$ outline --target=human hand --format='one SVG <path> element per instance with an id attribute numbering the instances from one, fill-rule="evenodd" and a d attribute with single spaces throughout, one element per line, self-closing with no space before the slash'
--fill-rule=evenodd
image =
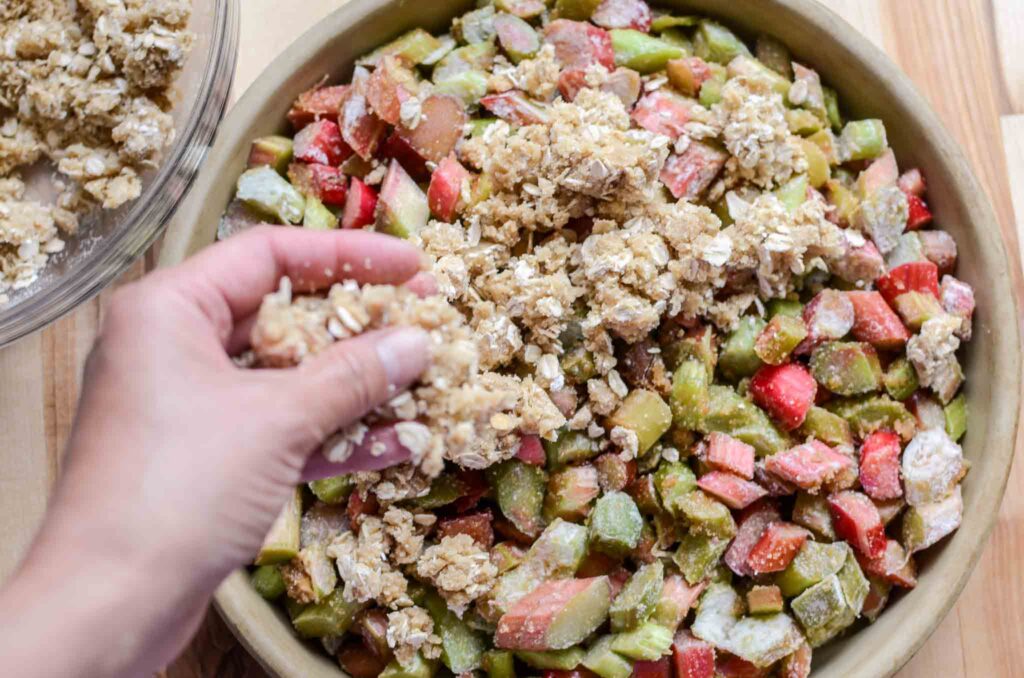
<path id="1" fill-rule="evenodd" d="M 71 576 L 66 563 L 75 562 L 98 568 L 129 591 L 128 603 L 153 612 L 132 620 L 133 641 L 120 654 L 107 652 L 98 674 L 138 674 L 170 660 L 194 630 L 210 594 L 229 571 L 250 561 L 293 487 L 308 477 L 375 468 L 405 460 L 396 456 L 350 458 L 343 466 L 330 468 L 316 451 L 327 436 L 353 422 L 413 382 L 427 365 L 428 337 L 420 328 L 402 328 L 370 333 L 336 344 L 292 370 L 242 370 L 229 357 L 244 349 L 261 300 L 287 274 L 297 292 L 324 289 L 341 273 L 364 283 L 406 283 L 424 293 L 433 282 L 417 275 L 421 259 L 417 249 L 393 237 L 355 231 L 329 232 L 258 228 L 210 248 L 177 267 L 159 271 L 116 291 L 86 367 L 81 403 L 68 447 L 67 464 L 52 511 L 23 569 L 46 573 L 63 562 L 47 581 L 50 585 Z M 117 592 L 99 590 L 93 607 L 116 606 Z M 33 585 L 25 603 L 38 606 L 40 593 Z M 76 663 L 70 673 L 82 675 L 82 663 Z M 11 588 L 17 593 L 20 575 Z"/>

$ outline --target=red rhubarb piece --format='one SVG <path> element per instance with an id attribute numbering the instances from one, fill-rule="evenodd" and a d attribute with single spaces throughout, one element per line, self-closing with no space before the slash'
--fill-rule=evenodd
<path id="1" fill-rule="evenodd" d="M 401 108 L 403 103 L 414 98 L 418 85 L 415 74 L 406 66 L 404 61 L 394 56 L 384 56 L 367 80 L 366 87 L 366 98 L 370 107 L 378 117 L 391 125 L 397 125 L 401 118 Z"/>
<path id="2" fill-rule="evenodd" d="M 473 509 L 488 492 L 490 487 L 483 472 L 479 470 L 461 468 L 456 471 L 456 475 L 461 491 L 461 496 L 454 502 L 453 507 L 456 513 L 464 513 Z"/>
<path id="3" fill-rule="evenodd" d="M 783 571 L 795 557 L 809 536 L 809 532 L 800 526 L 783 522 L 777 522 L 769 525 L 751 551 L 747 559 L 747 566 L 755 574 Z"/>
<path id="4" fill-rule="evenodd" d="M 344 642 L 337 653 L 338 662 L 345 672 L 353 678 L 377 678 L 387 666 L 389 661 L 387 656 L 382 657 L 369 647 L 367 643 L 358 637 L 354 637 Z"/>
<path id="5" fill-rule="evenodd" d="M 777 506 L 773 501 L 763 500 L 745 509 L 737 521 L 737 528 L 736 535 L 725 554 L 724 559 L 728 567 L 736 574 L 740 576 L 750 576 L 754 573 L 749 567 L 747 561 L 750 553 L 758 542 L 764 532 L 771 523 L 778 522 L 782 519 Z"/>
<path id="6" fill-rule="evenodd" d="M 879 349 L 893 350 L 902 348 L 910 337 L 910 334 L 898 316 L 877 291 L 850 291 L 847 295 L 854 307 L 855 317 L 852 333 L 856 340 L 866 342 Z"/>
<path id="7" fill-rule="evenodd" d="M 518 459 L 528 464 L 539 466 L 544 466 L 546 463 L 546 455 L 541 441 L 539 437 L 535 435 L 524 435 L 520 439 L 516 455 Z"/>
<path id="8" fill-rule="evenodd" d="M 873 242 L 869 240 L 864 240 L 863 244 L 856 245 L 844 238 L 844 252 L 838 259 L 832 262 L 831 272 L 848 283 L 873 283 L 877 278 L 885 273 L 886 268 L 884 258 Z"/>
<path id="9" fill-rule="evenodd" d="M 924 177 L 919 169 L 914 168 L 907 171 L 900 176 L 898 180 L 898 186 L 902 192 L 908 195 L 923 196 L 926 190 L 926 185 Z"/>
<path id="10" fill-rule="evenodd" d="M 338 86 L 322 87 L 310 90 L 300 94 L 287 115 L 288 120 L 296 131 L 300 130 L 311 123 L 321 119 L 335 120 L 339 115 L 341 104 L 350 85 L 340 85 Z"/>
<path id="11" fill-rule="evenodd" d="M 931 294 L 939 299 L 938 269 L 936 265 L 929 261 L 914 261 L 897 266 L 881 277 L 876 282 L 876 286 L 886 302 L 893 306 L 897 297 L 905 293 L 913 291 Z"/>
<path id="12" fill-rule="evenodd" d="M 925 202 L 921 197 L 912 194 L 907 196 L 909 209 L 906 230 L 911 231 L 917 230 L 931 223 L 933 219 L 933 215 Z"/>
<path id="13" fill-rule="evenodd" d="M 464 203 L 463 196 L 468 193 L 468 183 L 470 179 L 470 174 L 453 155 L 442 160 L 432 175 L 427 195 L 431 212 L 440 220 L 447 223 L 452 223 L 460 210 L 460 206 Z"/>
<path id="14" fill-rule="evenodd" d="M 947 274 L 942 280 L 941 289 L 941 301 L 944 311 L 961 319 L 961 329 L 957 334 L 968 341 L 972 333 L 972 319 L 976 304 L 973 288 L 969 285 Z"/>
<path id="15" fill-rule="evenodd" d="M 525 126 L 544 123 L 547 119 L 547 113 L 544 107 L 528 98 L 523 92 L 516 90 L 510 90 L 505 92 L 493 94 L 483 97 L 480 101 L 481 106 L 498 117 L 514 125 Z"/>
<path id="16" fill-rule="evenodd" d="M 877 431 L 864 438 L 860 451 L 860 482 L 866 494 L 873 499 L 880 500 L 896 499 L 903 495 L 899 472 L 901 448 L 900 436 L 888 431 Z"/>
<path id="17" fill-rule="evenodd" d="M 661 659 L 650 661 L 638 661 L 634 662 L 631 678 L 672 678 L 672 669 L 668 657 L 662 657 Z"/>
<path id="18" fill-rule="evenodd" d="M 642 97 L 637 103 L 632 113 L 632 119 L 640 126 L 654 133 L 668 136 L 674 140 L 679 138 L 685 131 L 685 125 L 689 122 L 695 102 L 672 92 L 665 88 L 661 88 Z"/>
<path id="19" fill-rule="evenodd" d="M 712 471 L 701 477 L 697 483 L 699 487 L 719 500 L 732 509 L 739 510 L 744 508 L 767 495 L 766 490 L 753 482 L 727 472 L 719 471 Z"/>
<path id="20" fill-rule="evenodd" d="M 488 549 L 494 544 L 494 535 L 492 525 L 494 516 L 488 511 L 483 511 L 476 513 L 452 518 L 442 519 L 438 524 L 436 537 L 438 542 L 447 536 L 454 536 L 460 534 L 467 534 L 476 542 L 483 547 Z"/>
<path id="21" fill-rule="evenodd" d="M 834 450 L 820 441 L 812 440 L 809 442 L 775 454 L 765 460 L 765 468 L 778 477 L 807 491 L 815 492 L 825 483 L 853 467 L 854 463 L 851 458 Z"/>
<path id="22" fill-rule="evenodd" d="M 750 392 L 755 403 L 766 411 L 787 430 L 798 428 L 803 422 L 810 407 L 814 405 L 817 388 L 817 383 L 807 368 L 796 362 L 777 366 L 765 364 L 752 378 L 750 384 Z"/>
<path id="23" fill-rule="evenodd" d="M 582 607 L 589 612 L 591 597 L 599 603 L 603 599 L 605 616 L 607 613 L 609 585 L 606 576 L 582 579 L 564 579 L 544 582 L 517 602 L 509 611 L 500 618 L 494 637 L 495 647 L 508 649 L 541 651 L 555 649 L 563 649 L 575 643 L 565 641 L 565 627 L 571 626 L 573 631 L 579 630 L 577 607 Z"/>
<path id="24" fill-rule="evenodd" d="M 870 195 L 882 188 L 896 184 L 898 177 L 898 170 L 894 152 L 888 148 L 884 153 L 875 160 L 859 175 L 858 180 L 859 187 L 864 195 Z"/>
<path id="25" fill-rule="evenodd" d="M 803 318 L 809 335 L 794 351 L 799 355 L 809 354 L 817 345 L 829 340 L 841 339 L 852 330 L 855 322 L 855 312 L 852 302 L 845 293 L 832 289 L 825 289 L 818 293 L 803 309 Z"/>
<path id="26" fill-rule="evenodd" d="M 682 630 L 676 634 L 672 648 L 672 661 L 675 673 L 675 678 L 714 678 L 715 670 L 715 650 L 710 644 L 696 638 L 688 630 Z"/>
<path id="27" fill-rule="evenodd" d="M 728 156 L 725 152 L 703 143 L 693 140 L 682 154 L 673 154 L 667 160 L 663 168 L 660 178 L 676 199 L 694 200 L 702 194 L 718 176 L 724 166 Z"/>
<path id="28" fill-rule="evenodd" d="M 747 479 L 752 479 L 754 475 L 755 459 L 755 448 L 724 433 L 712 432 L 705 438 L 707 443 L 704 461 L 713 468 L 729 472 Z"/>
<path id="29" fill-rule="evenodd" d="M 352 86 L 346 92 L 341 105 L 338 121 L 342 138 L 363 161 L 372 158 L 387 130 L 387 124 L 371 111 L 363 90 L 367 76 L 365 70 L 357 69 L 357 73 L 354 77 Z"/>
<path id="30" fill-rule="evenodd" d="M 860 553 L 856 554 L 859 563 L 866 574 L 880 578 L 894 585 L 906 588 L 914 588 L 917 583 L 915 563 L 898 541 L 887 539 L 883 553 L 880 557 L 872 559 L 867 558 Z"/>
<path id="31" fill-rule="evenodd" d="M 586 22 L 559 19 L 551 22 L 544 30 L 544 41 L 554 45 L 556 58 L 565 68 L 585 68 L 594 64 L 600 64 L 610 71 L 615 68 L 614 51 L 610 34 L 605 30 Z"/>
<path id="32" fill-rule="evenodd" d="M 716 657 L 716 674 L 722 678 L 763 678 L 768 675 L 768 669 L 759 668 L 754 664 L 735 655 L 727 655 L 723 654 Z"/>
<path id="33" fill-rule="evenodd" d="M 809 644 L 805 642 L 793 653 L 782 660 L 781 673 L 781 678 L 809 678 L 812 664 L 812 650 Z"/>
<path id="34" fill-rule="evenodd" d="M 324 119 L 311 123 L 301 130 L 294 138 L 294 158 L 302 162 L 333 166 L 338 165 L 352 154 L 352 150 L 343 140 L 338 125 L 333 121 Z"/>
<path id="35" fill-rule="evenodd" d="M 299 191 L 306 195 L 311 195 L 317 198 L 326 205 L 343 206 L 346 202 L 348 179 L 339 168 L 326 165 L 298 163 L 290 164 L 288 171 L 289 180 Z"/>
<path id="36" fill-rule="evenodd" d="M 653 18 L 650 6 L 643 0 L 604 0 L 598 7 L 591 17 L 591 21 L 597 25 L 607 29 L 632 29 L 644 32 L 650 32 Z"/>
<path id="37" fill-rule="evenodd" d="M 346 512 L 353 531 L 358 531 L 365 516 L 374 515 L 378 509 L 378 502 L 375 494 L 367 492 L 365 498 L 360 491 L 356 490 L 350 494 L 346 507 Z"/>
<path id="38" fill-rule="evenodd" d="M 379 154 L 383 160 L 396 160 L 414 180 L 421 184 L 430 181 L 431 172 L 427 165 L 427 161 L 397 131 L 393 131 L 387 138 L 380 147 Z"/>
<path id="39" fill-rule="evenodd" d="M 956 242 L 950 234 L 941 230 L 925 230 L 917 234 L 921 244 L 923 254 L 926 259 L 936 264 L 940 275 L 944 275 L 950 273 L 955 269 L 958 253 Z"/>
<path id="40" fill-rule="evenodd" d="M 664 581 L 661 595 L 661 599 L 670 600 L 674 602 L 676 608 L 684 613 L 695 605 L 708 585 L 707 581 L 701 582 L 694 586 L 689 586 L 681 575 L 668 575 Z"/>
<path id="41" fill-rule="evenodd" d="M 465 126 L 468 119 L 463 102 L 454 96 L 442 95 L 431 95 L 420 104 L 420 115 L 414 127 L 398 126 L 397 131 L 421 157 L 429 161 L 439 163 L 451 154 L 464 133 Z"/>
<path id="42" fill-rule="evenodd" d="M 377 194 L 375 190 L 356 177 L 352 177 L 342 219 L 342 229 L 362 228 L 374 223 L 377 200 Z"/>
<path id="43" fill-rule="evenodd" d="M 870 559 L 882 557 L 886 547 L 886 539 L 884 525 L 876 507 L 867 496 L 861 493 L 847 490 L 830 496 L 828 501 L 832 512 L 835 531 L 839 537 L 847 542 L 863 555 Z"/>

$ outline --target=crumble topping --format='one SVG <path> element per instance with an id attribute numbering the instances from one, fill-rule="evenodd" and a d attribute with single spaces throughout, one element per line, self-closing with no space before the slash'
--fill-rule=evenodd
<path id="1" fill-rule="evenodd" d="M 459 534 L 451 536 L 445 536 L 439 544 L 427 548 L 422 557 L 416 565 L 416 574 L 433 584 L 452 610 L 461 618 L 470 603 L 490 591 L 497 576 L 497 567 L 491 562 L 488 550 L 482 547 L 468 534 Z"/>
<path id="2" fill-rule="evenodd" d="M 908 341 L 906 350 L 908 358 L 915 368 L 921 385 L 932 389 L 943 403 L 948 403 L 953 397 L 963 381 L 963 373 L 956 356 L 956 352 L 960 345 L 960 340 L 957 335 L 961 328 L 961 319 L 949 314 L 942 314 L 925 322 L 922 326 L 920 332 Z"/>
<path id="3" fill-rule="evenodd" d="M 389 647 L 393 648 L 397 661 L 404 666 L 409 666 L 420 651 L 426 659 L 437 659 L 441 653 L 441 640 L 434 632 L 434 624 L 426 610 L 416 605 L 388 613 L 386 639 Z"/>

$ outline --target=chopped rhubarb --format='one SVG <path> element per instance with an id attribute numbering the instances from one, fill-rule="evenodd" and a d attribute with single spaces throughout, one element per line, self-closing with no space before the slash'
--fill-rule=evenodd
<path id="1" fill-rule="evenodd" d="M 763 678 L 768 675 L 767 669 L 763 669 L 746 660 L 734 655 L 720 655 L 716 660 L 715 673 L 722 678 Z"/>
<path id="2" fill-rule="evenodd" d="M 419 183 L 425 183 L 429 181 L 432 174 L 427 164 L 427 160 L 415 149 L 409 143 L 396 129 L 387 138 L 382 144 L 379 150 L 380 157 L 385 160 L 397 160 L 413 179 Z"/>
<path id="3" fill-rule="evenodd" d="M 912 194 L 907 196 L 908 204 L 908 217 L 906 227 L 907 232 L 917 230 L 931 223 L 933 219 L 933 215 L 924 200 L 918 196 Z"/>
<path id="4" fill-rule="evenodd" d="M 750 576 L 754 573 L 749 567 L 747 561 L 752 550 L 760 540 L 761 536 L 770 524 L 782 520 L 777 506 L 773 501 L 763 500 L 745 509 L 737 521 L 737 529 L 735 537 L 725 554 L 724 559 L 728 567 L 736 574 L 740 576 Z"/>
<path id="5" fill-rule="evenodd" d="M 917 585 L 916 567 L 912 558 L 896 540 L 888 539 L 883 553 L 879 558 L 870 559 L 857 552 L 857 561 L 868 576 L 878 577 L 891 584 L 905 588 L 913 588 Z"/>
<path id="6" fill-rule="evenodd" d="M 371 111 L 363 90 L 368 76 L 364 70 L 362 76 L 354 76 L 354 84 L 346 92 L 341 104 L 338 122 L 343 139 L 361 159 L 368 160 L 373 157 L 387 129 L 387 124 Z"/>
<path id="7" fill-rule="evenodd" d="M 835 529 L 838 536 L 849 543 L 858 552 L 871 560 L 882 556 L 886 547 L 886 541 L 884 525 L 876 507 L 866 495 L 853 491 L 844 491 L 828 497 L 833 517 Z"/>
<path id="8" fill-rule="evenodd" d="M 713 74 L 709 65 L 702 58 L 694 56 L 680 59 L 674 59 L 669 61 L 666 66 L 666 73 L 672 85 L 684 95 L 694 97 L 699 95 L 703 83 L 712 78 Z"/>
<path id="9" fill-rule="evenodd" d="M 453 152 L 458 142 L 462 138 L 468 117 L 465 111 L 465 106 L 461 100 L 453 96 L 440 94 L 435 94 L 426 98 L 420 105 L 420 114 L 415 124 L 411 126 L 400 125 L 396 130 L 420 156 L 429 161 L 439 163 Z"/>
<path id="10" fill-rule="evenodd" d="M 747 558 L 747 566 L 755 575 L 759 574 L 782 571 L 790 564 L 810 535 L 808 531 L 802 527 L 790 523 L 776 522 L 768 526 L 752 549 Z"/>
<path id="11" fill-rule="evenodd" d="M 543 583 L 521 599 L 506 613 L 500 618 L 495 634 L 495 647 L 508 649 L 540 651 L 566 649 L 581 642 L 607 619 L 611 599 L 608 577 L 601 576 L 587 579 L 563 579 Z"/>
<path id="12" fill-rule="evenodd" d="M 359 491 L 353 491 L 349 497 L 346 508 L 346 512 L 350 523 L 354 531 L 358 531 L 362 523 L 363 517 L 375 515 L 378 510 L 378 502 L 375 494 L 367 492 L 365 496 Z"/>
<path id="13" fill-rule="evenodd" d="M 287 115 L 289 121 L 295 130 L 300 130 L 311 123 L 321 119 L 337 119 L 341 106 L 350 85 L 340 85 L 338 86 L 322 87 L 306 91 L 298 97 Z"/>
<path id="14" fill-rule="evenodd" d="M 875 244 L 868 239 L 859 244 L 850 241 L 849 236 L 852 231 L 847 231 L 848 238 L 844 238 L 844 252 L 838 259 L 832 262 L 831 272 L 843 281 L 854 284 L 860 283 L 865 284 L 873 283 L 878 277 L 884 274 L 886 269 L 885 260 Z"/>
<path id="15" fill-rule="evenodd" d="M 860 449 L 860 482 L 866 494 L 873 499 L 880 500 L 896 499 L 903 495 L 899 472 L 901 447 L 900 436 L 888 431 L 876 431 L 865 438 Z"/>
<path id="16" fill-rule="evenodd" d="M 876 286 L 886 302 L 894 307 L 897 297 L 909 292 L 920 292 L 929 294 L 939 299 L 938 267 L 933 263 L 926 261 L 918 261 L 903 264 L 894 268 L 876 281 Z"/>
<path id="17" fill-rule="evenodd" d="M 672 670 L 668 656 L 657 660 L 642 660 L 634 662 L 631 678 L 672 678 Z"/>
<path id="18" fill-rule="evenodd" d="M 586 668 L 582 667 L 578 667 L 574 669 L 567 670 L 550 669 L 543 672 L 543 678 L 600 678 L 600 676 Z"/>
<path id="19" fill-rule="evenodd" d="M 807 328 L 808 336 L 795 351 L 799 355 L 811 352 L 814 347 L 827 340 L 841 339 L 852 330 L 855 323 L 855 309 L 848 295 L 833 289 L 826 289 L 819 292 L 803 309 L 803 319 Z"/>
<path id="20" fill-rule="evenodd" d="M 809 492 L 816 492 L 826 483 L 854 466 L 853 460 L 817 440 L 811 440 L 810 442 L 770 456 L 765 461 L 766 469 L 775 475 Z"/>
<path id="21" fill-rule="evenodd" d="M 715 672 L 715 651 L 713 646 L 706 642 L 695 637 L 686 629 L 676 634 L 672 648 L 672 661 L 675 672 L 675 678 L 714 678 Z"/>
<path id="22" fill-rule="evenodd" d="M 679 138 L 685 131 L 685 125 L 690 121 L 692 109 L 697 105 L 694 100 L 683 97 L 666 88 L 661 88 L 642 97 L 636 105 L 632 113 L 633 120 L 639 125 L 649 131 L 667 136 L 674 140 Z"/>
<path id="23" fill-rule="evenodd" d="M 882 295 L 875 291 L 851 291 L 846 294 L 854 306 L 855 319 L 851 334 L 859 341 L 866 342 L 879 349 L 894 350 L 904 346 L 910 335 L 900 318 L 886 302 Z"/>
<path id="24" fill-rule="evenodd" d="M 338 126 L 334 121 L 324 119 L 314 122 L 308 125 L 295 136 L 294 143 L 294 158 L 302 162 L 333 166 L 339 165 L 352 154 L 352 150 L 343 140 Z"/>
<path id="25" fill-rule="evenodd" d="M 342 206 L 346 204 L 348 179 L 338 168 L 326 165 L 316 164 L 292 163 L 288 169 L 288 177 L 292 184 L 303 194 L 317 198 L 325 205 Z"/>
<path id="26" fill-rule="evenodd" d="M 374 223 L 376 206 L 378 198 L 375 190 L 356 177 L 352 177 L 342 218 L 342 229 L 362 228 Z"/>
<path id="27" fill-rule="evenodd" d="M 494 542 L 494 534 L 492 526 L 493 516 L 488 510 L 473 514 L 440 520 L 437 527 L 436 539 L 440 541 L 447 536 L 454 536 L 460 534 L 467 534 L 477 543 L 484 548 L 490 549 Z"/>
<path id="28" fill-rule="evenodd" d="M 370 107 L 378 117 L 391 125 L 397 125 L 401 118 L 401 110 L 404 103 L 415 98 L 418 84 L 415 74 L 400 57 L 384 56 L 367 80 L 366 87 L 366 98 Z"/>
<path id="29" fill-rule="evenodd" d="M 796 362 L 778 366 L 766 365 L 760 368 L 751 379 L 750 392 L 755 403 L 766 411 L 787 430 L 796 429 L 802 424 L 810 407 L 814 405 L 818 385 L 808 369 Z"/>
<path id="30" fill-rule="evenodd" d="M 671 629 L 677 628 L 685 619 L 690 609 L 694 607 L 707 585 L 706 581 L 690 587 L 682 575 L 669 575 L 664 581 L 658 602 L 651 618 L 656 622 Z"/>
<path id="31" fill-rule="evenodd" d="M 706 438 L 707 445 L 704 461 L 713 468 L 729 472 L 749 480 L 753 478 L 755 458 L 755 451 L 753 447 L 726 434 L 712 431 Z"/>
<path id="32" fill-rule="evenodd" d="M 722 170 L 728 157 L 727 153 L 705 143 L 692 141 L 682 154 L 673 154 L 667 159 L 661 174 L 661 179 L 676 199 L 694 200 L 704 193 Z"/>
<path id="33" fill-rule="evenodd" d="M 516 457 L 525 463 L 537 466 L 544 466 L 546 462 L 545 452 L 543 446 L 539 437 L 535 435 L 524 435 L 520 439 L 516 454 Z"/>
<path id="34" fill-rule="evenodd" d="M 972 320 L 976 305 L 973 287 L 947 274 L 942 280 L 941 287 L 941 304 L 945 311 L 961 320 L 961 326 L 957 334 L 962 339 L 966 341 L 972 337 Z"/>
<path id="35" fill-rule="evenodd" d="M 866 195 L 874 194 L 877 190 L 896 183 L 898 179 L 898 170 L 894 152 L 890 149 L 886 149 L 881 156 L 876 159 L 859 175 L 857 183 L 861 194 Z"/>
<path id="36" fill-rule="evenodd" d="M 532 100 L 519 90 L 509 90 L 509 91 L 490 95 L 482 98 L 480 102 L 481 106 L 500 118 L 512 124 L 521 126 L 541 124 L 548 120 L 548 110 L 544 105 Z"/>
<path id="37" fill-rule="evenodd" d="M 379 231 L 403 238 L 407 238 L 418 232 L 428 221 L 430 211 L 426 196 L 397 161 L 392 160 L 388 172 L 382 185 L 378 203 L 377 216 L 377 226 Z"/>
<path id="38" fill-rule="evenodd" d="M 809 678 L 812 665 L 812 650 L 809 644 L 804 642 L 798 650 L 782 660 L 781 671 L 780 678 Z"/>
<path id="39" fill-rule="evenodd" d="M 958 249 L 955 241 L 949 233 L 941 230 L 926 230 L 916 234 L 921 244 L 921 252 L 927 260 L 936 264 L 940 275 L 950 274 L 955 268 L 958 254 Z"/>
<path id="40" fill-rule="evenodd" d="M 898 185 L 901 191 L 908 195 L 921 196 L 926 192 L 926 185 L 924 177 L 919 169 L 914 168 L 907 171 L 900 176 L 898 180 Z"/>
<path id="41" fill-rule="evenodd" d="M 548 24 L 544 32 L 544 41 L 554 45 L 556 58 L 566 68 L 586 68 L 594 64 L 599 64 L 609 70 L 615 69 L 615 57 L 610 34 L 605 30 L 586 22 L 558 19 Z"/>
<path id="42" fill-rule="evenodd" d="M 452 223 L 465 202 L 464 198 L 469 191 L 470 174 L 453 155 L 442 160 L 432 176 L 427 194 L 431 212 L 440 220 L 447 223 Z"/>
<path id="43" fill-rule="evenodd" d="M 744 508 L 767 495 L 767 491 L 755 483 L 730 473 L 719 471 L 713 471 L 701 477 L 697 483 L 699 487 L 732 509 L 739 510 Z"/>
<path id="44" fill-rule="evenodd" d="M 652 11 L 645 0 L 604 0 L 591 17 L 591 21 L 602 28 L 611 29 L 632 29 L 644 32 L 649 32 L 652 24 Z"/>

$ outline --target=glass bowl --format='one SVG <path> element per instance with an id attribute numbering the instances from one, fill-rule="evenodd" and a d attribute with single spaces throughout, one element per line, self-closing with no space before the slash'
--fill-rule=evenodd
<path id="1" fill-rule="evenodd" d="M 91 298 L 125 271 L 157 238 L 190 188 L 198 169 L 211 145 L 224 112 L 234 72 L 237 53 L 239 13 L 238 0 L 195 0 L 189 27 L 196 35 L 195 44 L 170 93 L 177 136 L 158 167 L 142 175 L 143 191 L 139 198 L 114 211 L 96 211 L 82 217 L 78 235 L 68 238 L 63 252 L 52 256 L 37 280 L 29 286 L 9 293 L 10 302 L 0 309 L 0 348 L 47 325 Z M 30 192 L 44 200 L 45 190 L 36 190 L 33 179 L 46 181 L 51 169 L 30 173 Z"/>

